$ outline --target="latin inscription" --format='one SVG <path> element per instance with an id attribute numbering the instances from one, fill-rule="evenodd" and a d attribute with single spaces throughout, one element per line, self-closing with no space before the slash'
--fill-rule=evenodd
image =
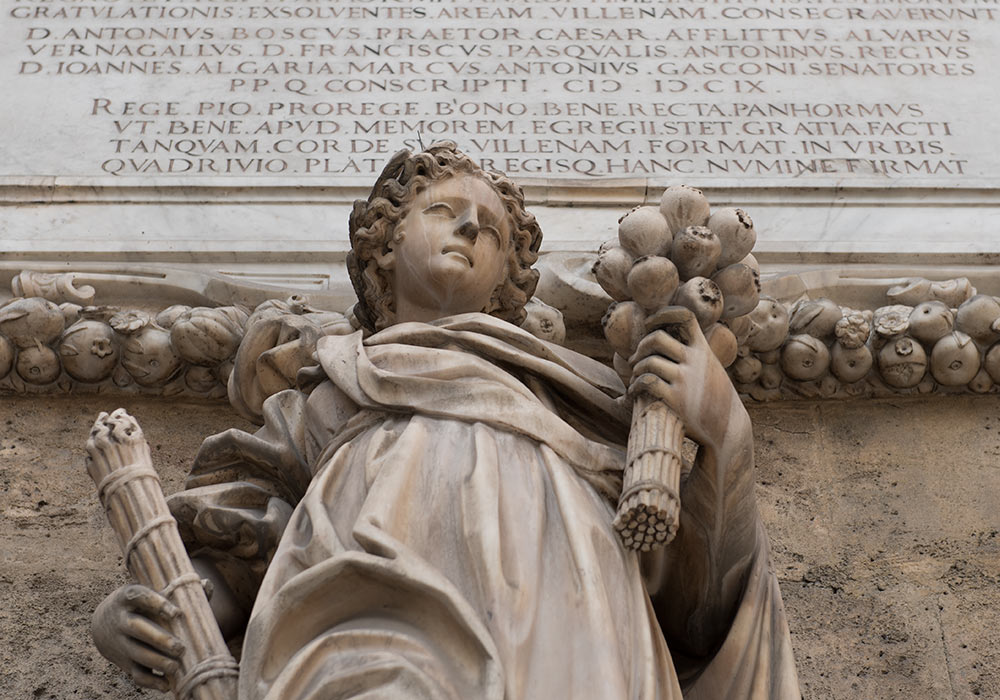
<path id="1" fill-rule="evenodd" d="M 915 179 L 951 183 L 996 176 L 1000 141 L 975 113 L 1000 57 L 1000 0 L 372 0 L 2 0 L 0 71 L 10 100 L 3 116 L 17 137 L 3 146 L 0 174 L 99 176 L 358 176 L 368 182 L 392 152 L 449 137 L 490 166 L 520 177 L 574 178 L 641 177 L 702 182 L 719 178 L 823 184 L 874 180 L 903 185 Z"/>

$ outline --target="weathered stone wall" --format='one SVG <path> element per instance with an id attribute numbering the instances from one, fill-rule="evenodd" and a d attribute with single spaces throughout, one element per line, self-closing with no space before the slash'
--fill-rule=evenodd
<path id="1" fill-rule="evenodd" d="M 1000 535 L 1000 513 L 995 505 L 1000 488 L 1000 421 L 996 397 L 780 404 L 751 410 L 757 443 L 759 497 L 788 614 L 804 697 L 814 700 L 849 698 L 951 698 L 1000 697 Z"/>
<path id="2" fill-rule="evenodd" d="M 790 624 L 805 699 L 852 698 L 951 698 L 1000 697 L 1000 534 L 996 495 L 1000 490 L 1000 422 L 997 397 L 980 397 L 773 404 L 751 408 L 757 435 L 759 502 L 767 524 Z M 167 491 L 177 490 L 202 437 L 230 426 L 247 427 L 222 404 L 169 403 L 165 400 L 110 397 L 11 398 L 0 398 L 0 672 L 0 698 L 51 700 L 160 697 L 137 689 L 98 655 L 89 642 L 89 615 L 104 595 L 125 580 L 122 563 L 84 467 L 82 446 L 96 410 L 123 405 L 142 421 Z"/>

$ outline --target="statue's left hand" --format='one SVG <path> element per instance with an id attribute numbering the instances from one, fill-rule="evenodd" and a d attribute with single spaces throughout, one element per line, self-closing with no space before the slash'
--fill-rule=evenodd
<path id="1" fill-rule="evenodd" d="M 175 672 L 184 649 L 182 642 L 168 631 L 169 622 L 182 613 L 175 605 L 155 591 L 141 585 L 131 584 L 120 588 L 108 596 L 95 610 L 91 630 L 94 642 L 101 654 L 128 673 L 139 686 L 167 691 L 170 687 L 166 676 Z"/>
<path id="2" fill-rule="evenodd" d="M 683 421 L 686 431 L 694 440 L 707 447 L 720 449 L 725 439 L 733 410 L 742 410 L 742 406 L 725 370 L 715 356 L 697 322 L 693 317 L 678 325 L 673 335 L 664 330 L 657 330 L 650 333 L 638 344 L 636 352 L 629 360 L 633 368 L 630 394 L 642 392 L 664 401 Z"/>

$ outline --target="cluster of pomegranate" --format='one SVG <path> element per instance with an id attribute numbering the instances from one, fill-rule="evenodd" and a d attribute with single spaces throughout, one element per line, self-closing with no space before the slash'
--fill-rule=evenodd
<path id="1" fill-rule="evenodd" d="M 95 387 L 110 381 L 119 387 L 162 388 L 177 382 L 177 388 L 200 394 L 224 395 L 231 360 L 243 336 L 248 314 L 241 306 L 213 308 L 173 306 L 154 315 L 139 311 L 100 306 L 83 307 L 70 303 L 58 305 L 41 297 L 15 298 L 0 308 L 0 381 L 9 389 L 22 390 L 58 383 L 65 389 Z"/>
<path id="2" fill-rule="evenodd" d="M 951 300 L 954 306 L 943 300 L 914 297 L 915 304 L 892 304 L 865 312 L 842 307 L 829 299 L 801 300 L 790 308 L 765 297 L 751 315 L 752 331 L 729 372 L 739 389 L 757 399 L 779 398 L 782 389 L 805 395 L 830 396 L 842 392 L 849 395 L 890 393 L 911 390 L 925 392 L 940 388 L 965 388 L 978 393 L 986 393 L 1000 383 L 1000 299 L 976 291 L 966 284 L 960 297 Z"/>
<path id="3" fill-rule="evenodd" d="M 602 246 L 594 270 L 598 282 L 615 301 L 603 319 L 605 334 L 615 353 L 615 366 L 624 377 L 629 374 L 627 361 L 648 329 L 645 322 L 650 315 L 667 306 L 684 306 L 693 312 L 715 353 L 725 367 L 736 361 L 739 344 L 750 329 L 747 314 L 756 308 L 760 294 L 759 267 L 751 252 L 757 238 L 751 218 L 742 209 L 725 208 L 712 212 L 702 191 L 686 186 L 673 186 L 665 191 L 658 206 L 638 206 L 619 220 L 618 239 Z"/>

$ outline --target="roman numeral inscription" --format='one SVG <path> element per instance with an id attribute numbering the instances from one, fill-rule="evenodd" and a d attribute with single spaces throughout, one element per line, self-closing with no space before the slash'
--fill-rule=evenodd
<path id="1" fill-rule="evenodd" d="M 789 184 L 947 185 L 991 177 L 1000 170 L 1000 135 L 981 126 L 977 90 L 1000 58 L 999 0 L 847 3 L 832 0 L 748 2 L 627 1 L 615 0 L 529 2 L 320 0 L 307 3 L 108 2 L 104 0 L 0 0 L 0 75 L 6 97 L 0 115 L 17 132 L 0 164 L 0 176 L 63 175 L 79 177 L 346 176 L 367 182 L 393 151 L 451 137 L 489 166 L 519 178 L 648 178 L 663 182 Z"/>

